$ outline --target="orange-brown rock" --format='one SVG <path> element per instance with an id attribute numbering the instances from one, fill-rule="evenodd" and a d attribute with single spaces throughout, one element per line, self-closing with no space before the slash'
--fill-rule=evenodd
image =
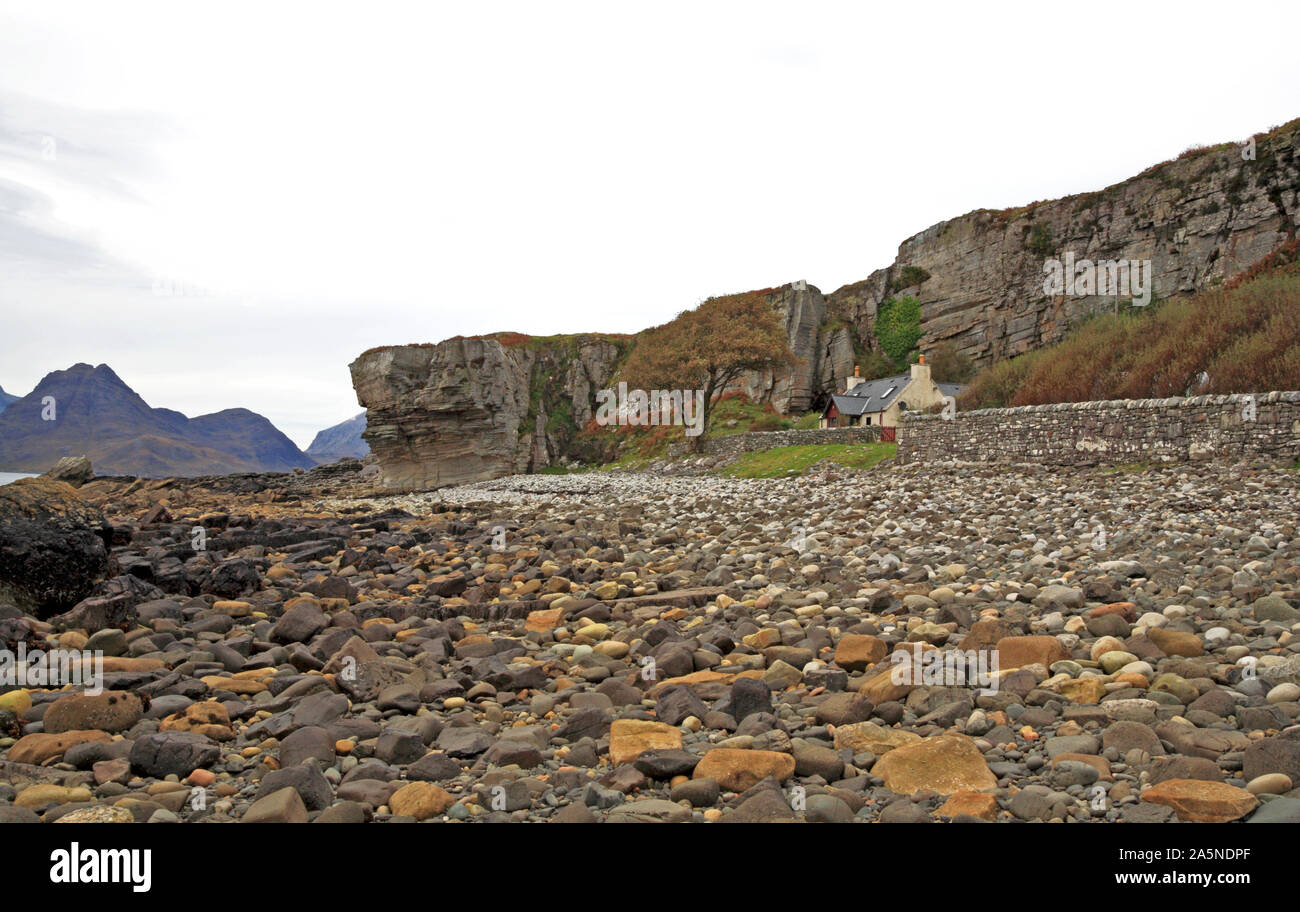
<path id="1" fill-rule="evenodd" d="M 525 629 L 534 632 L 548 632 L 562 625 L 565 608 L 556 608 L 539 610 L 529 613 L 525 621 Z"/>
<path id="2" fill-rule="evenodd" d="M 456 801 L 449 793 L 435 784 L 425 781 L 417 781 L 404 786 L 394 793 L 389 800 L 389 805 L 395 815 L 412 817 L 418 820 L 423 820 L 443 814 Z"/>
<path id="3" fill-rule="evenodd" d="M 1094 676 L 1086 676 L 1062 683 L 1057 689 L 1061 694 L 1074 703 L 1087 704 L 1095 704 L 1100 702 L 1107 692 L 1101 678 Z"/>
<path id="4" fill-rule="evenodd" d="M 219 701 L 204 701 L 192 704 L 183 711 L 166 717 L 159 726 L 161 731 L 190 731 L 199 733 L 218 741 L 232 740 L 234 736 L 227 710 Z"/>
<path id="5" fill-rule="evenodd" d="M 834 655 L 834 663 L 847 671 L 859 672 L 883 660 L 888 652 L 887 644 L 882 640 L 872 635 L 846 634 L 839 639 Z"/>
<path id="6" fill-rule="evenodd" d="M 610 746 L 609 750 L 611 763 L 616 766 L 632 762 L 646 750 L 677 749 L 682 748 L 682 734 L 680 729 L 666 723 L 633 719 L 617 719 L 610 726 Z"/>
<path id="7" fill-rule="evenodd" d="M 1133 602 L 1122 601 L 1107 604 L 1093 608 L 1089 613 L 1089 617 L 1098 617 L 1110 614 L 1118 614 L 1130 623 L 1135 622 L 1137 615 L 1137 607 Z"/>
<path id="8" fill-rule="evenodd" d="M 49 733 L 36 733 L 24 736 L 10 747 L 6 759 L 13 762 L 40 765 L 54 759 L 61 758 L 64 752 L 74 745 L 90 741 L 109 741 L 110 734 L 97 730 L 73 730 L 55 734 Z"/>
<path id="9" fill-rule="evenodd" d="M 921 736 L 913 732 L 902 729 L 889 728 L 870 721 L 837 726 L 834 733 L 834 745 L 836 750 L 850 749 L 855 753 L 871 753 L 879 757 L 898 747 L 921 740 Z"/>
<path id="10" fill-rule="evenodd" d="M 667 679 L 658 683 L 647 691 L 647 697 L 654 698 L 663 690 L 676 685 L 690 685 L 719 682 L 730 682 L 736 677 L 739 669 L 734 668 L 729 672 L 711 669 L 706 669 Z"/>
<path id="11" fill-rule="evenodd" d="M 1191 822 L 1222 823 L 1238 819 L 1253 810 L 1259 803 L 1257 798 L 1248 791 L 1220 782 L 1205 780 L 1179 779 L 1169 779 L 1152 786 L 1142 793 L 1140 800 L 1172 807 L 1180 820 Z"/>
<path id="12" fill-rule="evenodd" d="M 882 667 L 881 671 L 873 675 L 859 687 L 859 694 L 867 698 L 877 705 L 886 702 L 903 700 L 917 685 L 909 683 L 905 684 L 895 683 L 894 673 L 897 669 L 890 663 Z"/>
<path id="13" fill-rule="evenodd" d="M 991 822 L 996 820 L 998 805 L 995 795 L 974 791 L 959 791 L 950 796 L 947 801 L 935 811 L 935 816 L 951 818 L 961 814 L 965 814 Z"/>
<path id="14" fill-rule="evenodd" d="M 97 730 L 113 733 L 127 730 L 137 722 L 143 713 L 143 703 L 137 695 L 121 691 L 106 691 L 97 695 L 71 694 L 59 698 L 48 707 L 43 718 L 44 732 L 52 734 L 74 731 Z"/>
<path id="15" fill-rule="evenodd" d="M 795 760 L 793 755 L 774 751 L 725 748 L 716 748 L 707 752 L 696 766 L 693 775 L 694 779 L 713 778 L 723 789 L 738 792 L 748 789 L 769 775 L 781 782 L 787 779 L 795 772 Z"/>
<path id="16" fill-rule="evenodd" d="M 901 794 L 912 794 L 924 789 L 948 796 L 960 791 L 978 791 L 995 788 L 997 781 L 973 740 L 962 734 L 947 733 L 895 748 L 878 760 L 871 770 L 872 775 L 884 779 L 887 788 Z"/>
<path id="17" fill-rule="evenodd" d="M 1047 669 L 1055 662 L 1067 659 L 1071 656 L 1060 640 L 1053 636 L 1043 635 L 1033 636 L 1011 636 L 1000 639 L 995 646 L 998 653 L 999 668 L 1003 670 L 1012 669 L 1034 664 L 1041 664 Z"/>
<path id="18" fill-rule="evenodd" d="M 1147 631 L 1147 637 L 1168 656 L 1176 656 L 1193 658 L 1203 655 L 1204 649 L 1202 642 L 1195 633 L 1169 630 L 1158 627 L 1153 627 Z"/>

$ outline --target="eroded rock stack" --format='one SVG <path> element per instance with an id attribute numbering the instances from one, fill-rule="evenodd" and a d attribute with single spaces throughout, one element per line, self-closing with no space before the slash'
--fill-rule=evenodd
<path id="1" fill-rule="evenodd" d="M 576 431 L 595 416 L 597 391 L 606 387 L 623 344 L 617 338 L 572 336 L 551 340 L 454 339 L 434 345 L 395 346 L 368 351 L 349 366 L 359 402 L 367 408 L 365 438 L 382 469 L 382 484 L 396 490 L 421 490 L 543 468 L 563 452 Z"/>

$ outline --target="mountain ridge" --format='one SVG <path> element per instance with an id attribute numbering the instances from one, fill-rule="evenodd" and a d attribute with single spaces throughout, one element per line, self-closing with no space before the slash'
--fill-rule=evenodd
<path id="1" fill-rule="evenodd" d="M 151 407 L 107 365 L 80 364 L 47 374 L 32 392 L 10 404 L 0 415 L 0 465 L 7 471 L 45 472 L 64 456 L 88 456 L 99 474 L 155 477 L 277 471 L 310 468 L 315 464 L 265 417 L 241 407 L 189 418 L 176 410 Z"/>
<path id="2" fill-rule="evenodd" d="M 321 464 L 334 462 L 342 458 L 364 458 L 370 451 L 368 444 L 361 438 L 366 426 L 366 415 L 364 411 L 358 415 L 318 432 L 311 443 L 304 452 Z"/>

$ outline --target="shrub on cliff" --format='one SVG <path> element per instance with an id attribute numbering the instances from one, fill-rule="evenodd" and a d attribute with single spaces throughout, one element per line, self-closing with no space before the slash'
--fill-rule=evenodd
<path id="1" fill-rule="evenodd" d="M 777 312 L 760 291 L 709 299 L 695 309 L 683 312 L 670 322 L 646 331 L 638 340 L 620 375 L 630 386 L 646 390 L 661 389 L 704 390 L 703 434 L 708 433 L 716 402 L 731 384 L 747 371 L 773 370 L 796 364 L 796 358 L 789 346 L 784 326 Z"/>
<path id="2" fill-rule="evenodd" d="M 858 364 L 860 376 L 868 380 L 878 379 L 898 374 L 899 366 L 881 351 L 871 351 L 859 359 Z"/>
<path id="3" fill-rule="evenodd" d="M 901 268 L 897 276 L 890 280 L 888 289 L 891 293 L 922 284 L 931 277 L 929 272 L 923 268 L 913 265 L 908 265 Z"/>
<path id="4" fill-rule="evenodd" d="M 1026 246 L 1029 251 L 1039 257 L 1049 257 L 1054 251 L 1054 242 L 1050 230 L 1042 223 L 1033 226 L 1028 235 L 1026 242 Z"/>
<path id="5" fill-rule="evenodd" d="M 906 366 L 910 353 L 914 350 L 922 335 L 921 322 L 921 306 L 917 298 L 910 296 L 899 298 L 888 298 L 879 305 L 874 326 L 874 332 L 884 353 L 899 367 Z"/>
<path id="6" fill-rule="evenodd" d="M 951 341 L 943 341 L 928 354 L 927 358 L 931 366 L 931 376 L 937 382 L 960 383 L 968 382 L 974 373 L 974 366 L 969 358 L 958 351 Z"/>

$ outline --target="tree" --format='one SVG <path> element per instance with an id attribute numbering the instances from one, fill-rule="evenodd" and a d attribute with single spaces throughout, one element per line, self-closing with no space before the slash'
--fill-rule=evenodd
<path id="1" fill-rule="evenodd" d="M 684 312 L 668 323 L 645 331 L 637 341 L 621 373 L 628 385 L 646 390 L 659 389 L 703 390 L 704 396 L 703 433 L 695 440 L 697 448 L 708 433 L 714 406 L 725 390 L 745 372 L 768 370 L 795 364 L 798 360 L 789 347 L 785 329 L 777 312 L 760 292 L 747 293 L 708 299 L 695 309 Z"/>

